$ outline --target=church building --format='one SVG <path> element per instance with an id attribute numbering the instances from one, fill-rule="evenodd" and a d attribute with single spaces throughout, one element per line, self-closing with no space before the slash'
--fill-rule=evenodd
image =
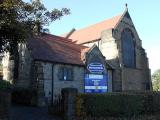
<path id="1" fill-rule="evenodd" d="M 41 33 L 40 35 L 33 37 L 28 40 L 26 44 L 19 44 L 19 60 L 18 79 L 11 81 L 18 86 L 23 87 L 29 87 L 37 89 L 39 96 L 39 102 L 42 104 L 45 98 L 49 101 L 54 99 L 53 97 L 60 94 L 62 88 L 77 88 L 79 93 L 101 93 L 112 92 L 135 91 L 148 91 L 152 89 L 150 71 L 148 63 L 148 59 L 145 50 L 143 49 L 141 39 L 140 39 L 130 16 L 127 7 L 124 13 L 101 22 L 78 30 L 74 29 L 66 34 L 61 36 L 57 36 L 45 33 Z M 9 60 L 9 56 L 10 55 L 6 54 L 2 61 L 3 65 L 3 79 L 12 80 L 13 74 L 13 67 L 14 61 Z"/>

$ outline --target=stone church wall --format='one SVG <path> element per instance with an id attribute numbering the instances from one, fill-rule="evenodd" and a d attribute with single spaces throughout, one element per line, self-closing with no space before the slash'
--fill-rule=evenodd
<path id="1" fill-rule="evenodd" d="M 19 65 L 18 72 L 19 70 L 18 75 L 18 79 L 16 80 L 12 79 L 14 78 L 13 74 L 14 76 L 14 60 L 10 60 L 10 56 L 9 53 L 5 53 L 3 59 L 2 58 L 3 72 L 3 79 L 6 80 L 10 81 L 11 83 L 13 82 L 17 85 L 15 86 L 24 87 L 28 87 L 30 86 L 31 76 L 31 68 L 33 60 L 30 52 L 26 47 L 26 44 L 19 44 L 19 63 L 18 67 Z"/>
<path id="2" fill-rule="evenodd" d="M 119 67 L 119 61 L 117 61 L 118 59 L 118 49 L 117 45 L 116 41 L 117 43 L 116 39 L 113 38 L 112 34 L 113 30 L 111 29 L 107 30 L 106 30 L 101 33 L 101 45 L 100 49 L 103 55 L 105 56 L 106 60 L 109 60 L 114 67 Z"/>
<path id="3" fill-rule="evenodd" d="M 7 52 L 8 53 L 4 53 L 4 57 L 2 58 L 3 72 L 3 80 L 6 80 L 11 82 L 12 84 L 13 80 L 13 72 L 12 72 L 14 68 L 14 61 L 9 59 L 10 57 L 9 53 Z"/>
<path id="4" fill-rule="evenodd" d="M 85 70 L 84 67 L 77 66 L 71 65 L 55 64 L 54 67 L 54 94 L 60 94 L 62 88 L 66 88 L 68 87 L 73 88 L 77 88 L 78 90 L 78 92 L 83 93 L 84 91 L 84 74 Z M 65 81 L 59 80 L 58 76 L 58 72 L 61 67 L 68 67 L 72 69 L 73 71 L 73 80 L 71 81 Z"/>
<path id="5" fill-rule="evenodd" d="M 32 77 L 32 73 L 31 68 L 32 68 L 33 58 L 32 58 L 30 50 L 27 48 L 26 44 L 20 44 L 19 47 L 19 67 L 18 80 L 16 82 L 17 86 L 24 87 L 28 87 L 30 86 Z"/>
<path id="6" fill-rule="evenodd" d="M 147 84 L 151 84 L 147 82 L 149 77 L 148 74 L 149 76 L 150 72 L 149 70 L 135 69 L 128 68 L 124 68 L 122 71 L 123 76 L 122 80 L 123 78 L 122 85 L 123 91 L 128 91 L 132 90 L 139 91 L 145 91 L 147 88 Z"/>
<path id="7" fill-rule="evenodd" d="M 39 103 L 43 105 L 44 101 L 46 101 L 46 99 L 49 103 L 52 99 L 54 100 L 56 96 L 60 95 L 61 93 L 62 88 L 69 88 L 69 87 L 73 88 L 77 88 L 78 90 L 78 92 L 83 93 L 84 91 L 84 73 L 85 71 L 83 66 L 71 65 L 56 63 L 40 61 L 35 61 L 35 66 L 36 68 L 34 80 L 33 84 L 36 85 L 36 83 L 38 88 L 39 98 L 40 102 Z M 72 80 L 68 81 L 60 80 L 59 77 L 59 69 L 63 68 L 61 67 L 64 67 L 72 69 L 73 73 L 73 75 Z M 53 95 L 53 99 L 52 97 Z"/>
<path id="8" fill-rule="evenodd" d="M 110 62 L 115 69 L 114 68 L 113 77 L 113 91 L 132 90 L 145 90 L 146 86 L 145 84 L 151 82 L 148 61 L 148 59 L 145 51 L 142 47 L 142 42 L 139 37 L 132 21 L 129 17 L 124 15 L 119 23 L 115 28 L 116 29 L 110 29 L 102 31 L 101 35 L 101 39 L 99 43 L 99 48 L 106 59 L 106 60 Z M 135 46 L 135 51 L 136 67 L 133 69 L 124 67 L 122 56 L 124 54 L 122 50 L 122 46 L 121 35 L 124 29 L 126 29 L 126 28 L 130 29 L 132 32 L 134 36 Z M 132 73 L 133 71 L 134 79 L 136 79 L 137 80 L 132 80 Z M 97 42 L 92 42 L 92 44 L 97 44 Z M 127 14 L 129 13 L 124 13 Z"/>
<path id="9" fill-rule="evenodd" d="M 122 48 L 121 33 L 122 33 L 124 29 L 129 28 L 132 32 L 134 36 L 135 46 L 136 64 L 136 68 L 142 69 L 144 68 L 148 68 L 147 62 L 149 61 L 147 60 L 145 51 L 142 47 L 142 44 L 140 39 L 134 26 L 132 20 L 126 17 L 123 17 L 123 18 L 116 28 L 115 30 L 114 28 L 113 35 L 113 36 L 116 40 L 119 54 L 118 55 L 120 63 L 121 64 L 123 64 L 122 59 L 122 54 L 125 54 L 123 53 L 122 52 Z"/>
<path id="10" fill-rule="evenodd" d="M 133 24 L 131 19 L 127 18 L 128 17 L 123 17 L 123 18 L 116 28 L 113 33 L 114 38 L 118 39 L 117 40 L 117 45 L 119 49 L 118 48 L 119 55 L 119 59 L 120 65 L 121 63 L 123 67 L 121 67 L 122 71 L 122 90 L 145 90 L 145 84 L 150 82 L 150 72 L 147 72 L 151 70 L 149 70 L 148 59 L 146 55 L 145 51 L 142 47 L 142 45 L 141 41 Z M 124 29 L 127 29 L 125 28 L 129 28 L 132 32 L 134 36 L 135 45 L 135 49 L 136 67 L 133 69 L 124 67 L 123 65 L 122 58 L 122 54 L 126 54 L 124 53 L 122 53 L 122 47 L 121 34 Z M 135 77 L 132 77 L 133 76 Z M 132 80 L 133 79 L 135 80 Z"/>
<path id="11" fill-rule="evenodd" d="M 122 87 L 123 91 L 128 91 L 132 90 L 139 91 L 143 89 L 142 86 L 143 88 L 142 84 L 143 86 L 143 80 L 142 82 L 143 76 L 143 71 L 139 69 L 125 68 L 123 69 L 122 70 Z"/>

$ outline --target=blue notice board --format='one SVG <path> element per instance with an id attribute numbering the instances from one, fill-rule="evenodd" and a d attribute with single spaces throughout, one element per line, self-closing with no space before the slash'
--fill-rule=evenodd
<path id="1" fill-rule="evenodd" d="M 99 74 L 86 74 L 85 77 L 85 93 L 104 93 L 108 91 L 108 87 L 107 82 L 108 84 L 108 79 L 107 75 Z"/>

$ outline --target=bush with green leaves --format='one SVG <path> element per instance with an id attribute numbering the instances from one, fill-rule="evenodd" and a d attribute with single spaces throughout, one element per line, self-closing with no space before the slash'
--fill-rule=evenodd
<path id="1" fill-rule="evenodd" d="M 3 90 L 7 90 L 11 88 L 11 86 L 10 82 L 9 82 L 5 80 L 0 80 L 0 91 Z"/>
<path id="2" fill-rule="evenodd" d="M 31 88 L 26 88 L 16 87 L 12 89 L 12 103 L 14 104 L 23 105 L 32 106 L 36 106 L 37 104 L 37 91 L 36 90 Z"/>
<path id="3" fill-rule="evenodd" d="M 160 69 L 158 70 L 157 70 L 153 73 L 152 77 L 153 89 L 155 91 L 160 91 Z"/>
<path id="4" fill-rule="evenodd" d="M 134 116 L 137 116 L 145 114 L 151 114 L 155 113 L 159 111 L 160 105 L 158 101 L 160 98 L 160 94 L 158 93 L 154 93 L 150 92 L 152 93 L 116 93 L 98 94 L 80 94 L 77 96 L 76 103 L 76 113 L 78 117 L 83 117 L 81 116 L 87 117 L 89 116 L 94 118 L 95 117 L 99 118 L 100 117 L 105 118 L 109 116 L 116 117 L 121 117 L 130 118 Z"/>

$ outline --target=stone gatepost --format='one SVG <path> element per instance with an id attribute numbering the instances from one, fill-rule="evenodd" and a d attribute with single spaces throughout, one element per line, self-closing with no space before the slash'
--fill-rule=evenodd
<path id="1" fill-rule="evenodd" d="M 67 120 L 75 120 L 76 114 L 76 96 L 78 92 L 79 91 L 75 88 L 63 88 L 62 91 L 62 96 L 64 100 L 64 119 Z"/>
<path id="2" fill-rule="evenodd" d="M 36 77 L 37 91 L 37 100 L 38 98 L 37 104 L 39 107 L 47 105 L 45 103 L 44 93 L 45 95 L 44 90 L 44 80 L 43 71 L 43 67 L 40 62 L 36 62 L 36 64 L 35 64 L 37 69 L 35 70 L 37 70 L 36 73 Z"/>

